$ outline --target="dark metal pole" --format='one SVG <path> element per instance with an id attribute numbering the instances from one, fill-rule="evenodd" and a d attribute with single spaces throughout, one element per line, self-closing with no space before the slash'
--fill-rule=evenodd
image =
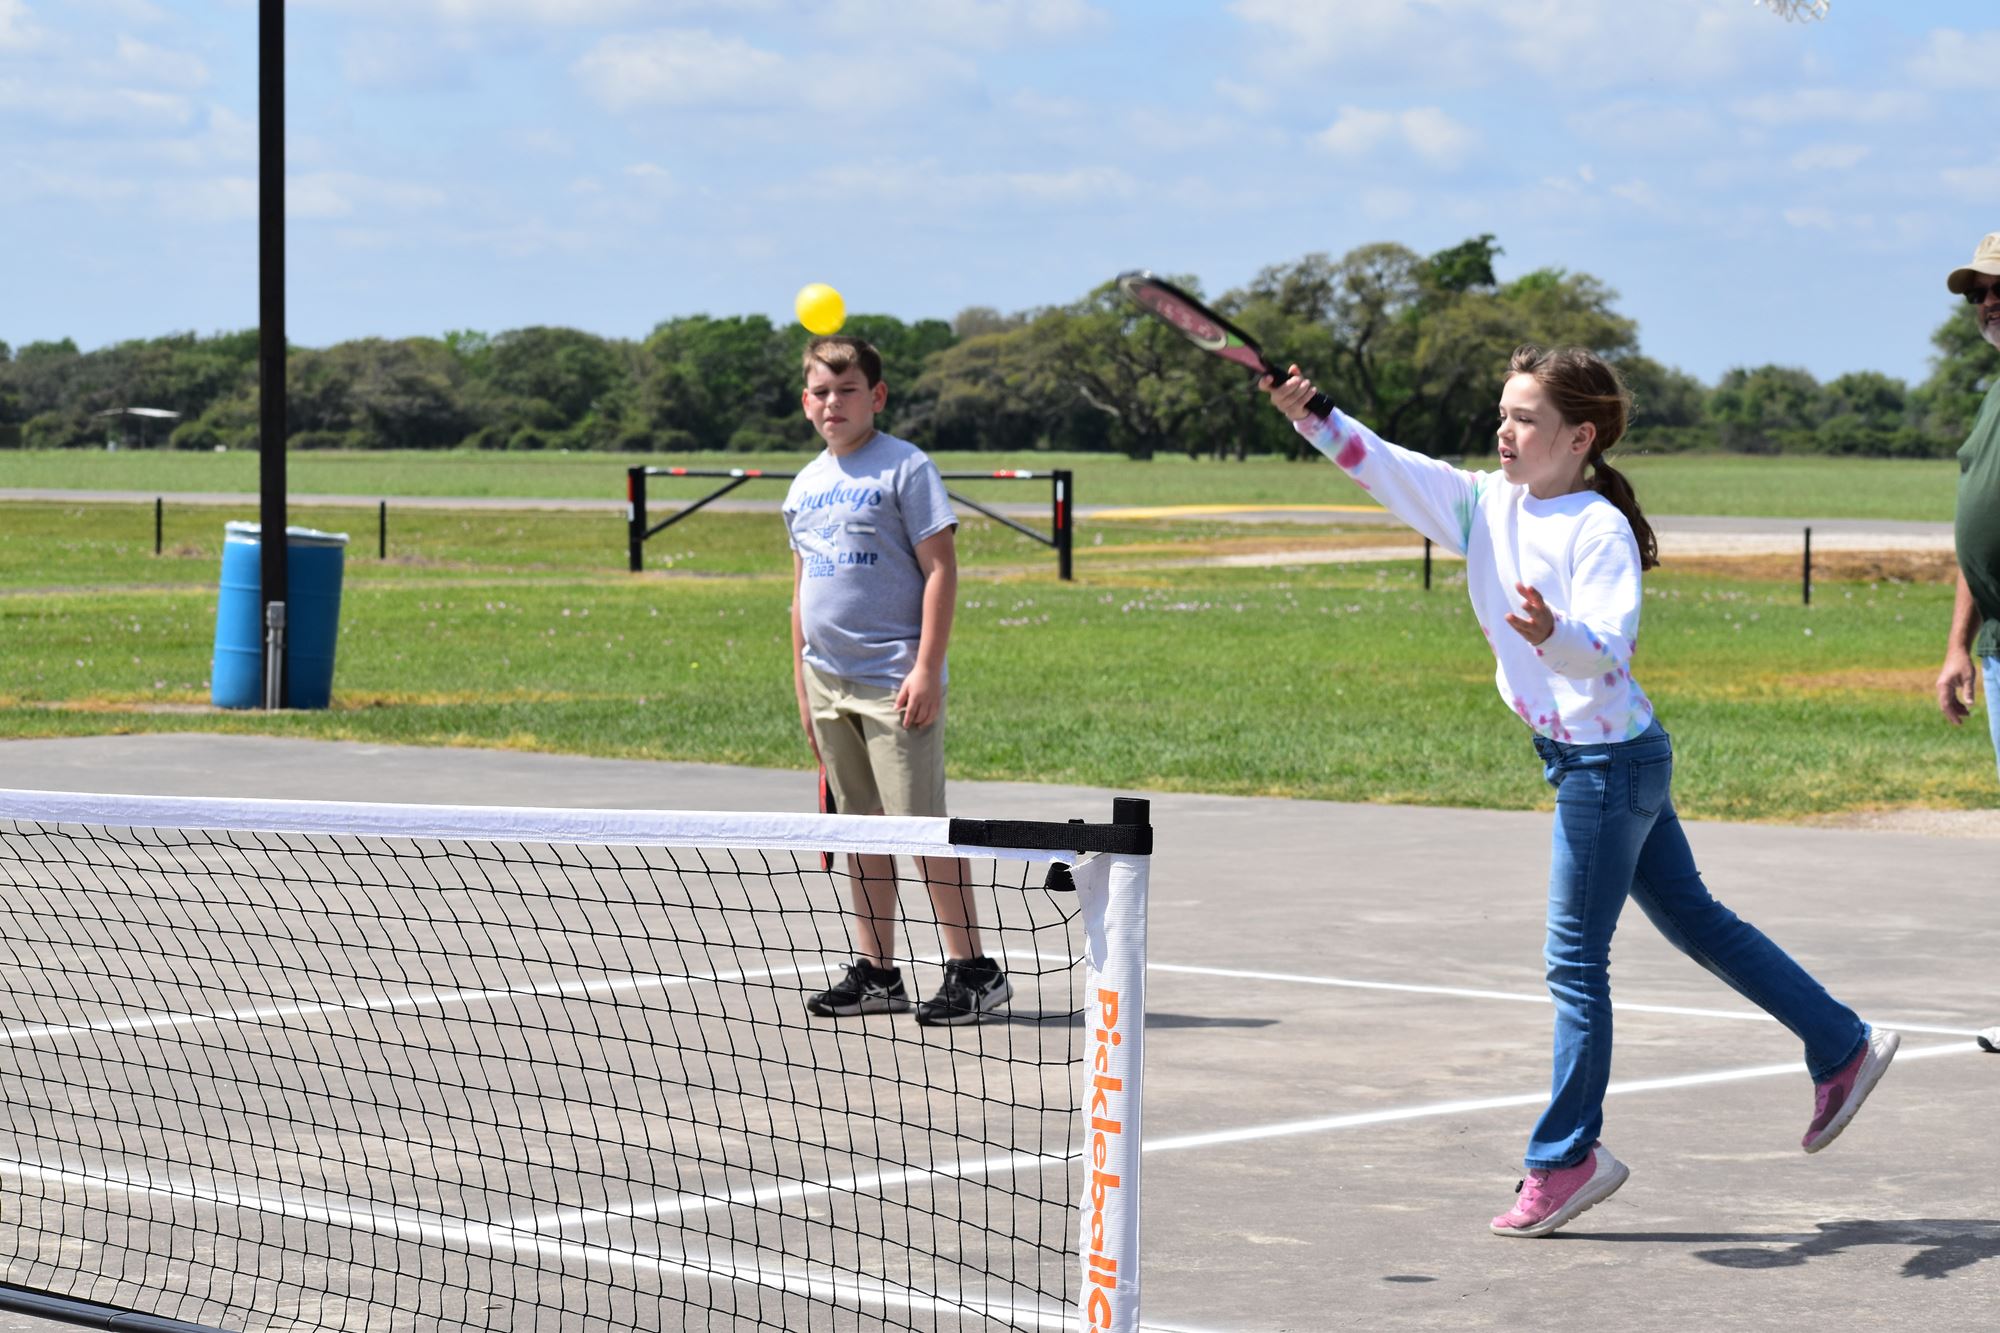
<path id="1" fill-rule="evenodd" d="M 1432 587 L 1432 575 L 1433 543 L 1427 536 L 1424 541 L 1423 572 L 1423 586 L 1428 592 Z"/>
<path id="2" fill-rule="evenodd" d="M 156 497 L 155 514 L 155 557 L 161 556 L 163 549 L 163 497 Z"/>
<path id="3" fill-rule="evenodd" d="M 379 501 L 378 516 L 378 560 L 386 560 L 386 500 Z"/>
<path id="4" fill-rule="evenodd" d="M 641 572 L 643 568 L 643 546 L 647 533 L 646 508 L 646 469 L 642 466 L 628 468 L 628 560 L 630 572 Z"/>
<path id="5" fill-rule="evenodd" d="M 259 0 L 259 286 L 261 599 L 266 637 L 264 700 L 267 708 L 284 707 L 284 610 L 288 592 L 287 559 L 285 249 L 284 0 Z"/>
<path id="6" fill-rule="evenodd" d="M 1053 475 L 1052 500 L 1053 506 L 1052 523 L 1058 559 L 1058 580 L 1073 581 L 1073 530 L 1074 516 L 1073 473 L 1068 470 L 1056 470 Z"/>
<path id="7" fill-rule="evenodd" d="M 1811 537 L 1811 529 L 1808 525 L 1804 530 L 1804 545 L 1802 571 L 1802 590 L 1803 604 L 1809 606 L 1811 602 L 1812 564 Z"/>

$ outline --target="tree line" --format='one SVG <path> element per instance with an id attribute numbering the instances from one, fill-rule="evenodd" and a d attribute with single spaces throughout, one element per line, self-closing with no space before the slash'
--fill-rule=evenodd
<path id="1" fill-rule="evenodd" d="M 1301 363 L 1346 408 L 1395 441 L 1438 455 L 1481 454 L 1489 449 L 1498 370 L 1518 342 L 1584 345 L 1618 364 L 1635 392 L 1632 448 L 1934 457 L 1956 451 L 1977 415 L 1987 355 L 1970 321 L 1955 313 L 1935 331 L 1933 371 L 1919 386 L 1876 372 L 1852 372 L 1822 384 L 1804 369 L 1773 365 L 1729 370 L 1713 387 L 1642 354 L 1636 321 L 1615 309 L 1616 293 L 1591 275 L 1547 268 L 1499 283 L 1495 238 L 1487 233 L 1427 257 L 1390 242 L 1269 267 L 1212 303 L 1255 335 L 1274 361 Z M 756 315 L 668 319 L 639 341 L 556 327 L 356 340 L 287 355 L 288 447 L 295 449 L 583 450 L 661 453 L 794 451 L 808 441 L 797 404 L 805 330 Z M 948 322 L 858 314 L 845 327 L 880 348 L 892 394 L 883 425 L 932 449 L 1108 451 L 1145 459 L 1160 451 L 1215 456 L 1301 452 L 1300 442 L 1257 396 L 1240 368 L 1200 354 L 1136 310 L 1108 282 L 1069 304 L 1011 313 L 976 306 Z M 0 447 L 97 447 L 131 428 L 100 414 L 137 406 L 180 413 L 153 441 L 185 450 L 258 447 L 257 333 L 253 330 L 202 337 L 188 332 L 82 352 L 70 339 L 0 346 Z"/>

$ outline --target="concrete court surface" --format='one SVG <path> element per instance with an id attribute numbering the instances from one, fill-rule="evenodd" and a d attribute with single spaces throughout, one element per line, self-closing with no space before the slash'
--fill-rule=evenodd
<path id="1" fill-rule="evenodd" d="M 1505 1240 L 1486 1233 L 1486 1220 L 1509 1204 L 1523 1141 L 1547 1091 L 1549 1015 L 1539 969 L 1549 815 L 1155 794 L 1144 1194 L 1145 1327 L 1205 1333 L 1335 1329 L 1727 1330 L 1830 1327 L 1943 1333 L 2000 1328 L 2000 1056 L 1980 1053 L 1970 1033 L 2000 1020 L 2000 841 L 1903 833 L 1700 823 L 1689 832 L 1717 896 L 1768 931 L 1865 1018 L 1903 1030 L 1903 1054 L 1841 1142 L 1811 1158 L 1796 1146 L 1813 1100 L 1794 1041 L 1665 944 L 1637 911 L 1627 911 L 1614 954 L 1620 1028 L 1605 1140 L 1634 1171 L 1623 1191 L 1548 1241 Z M 270 739 L 157 735 L 0 743 L 0 786 L 146 793 L 660 808 L 807 809 L 811 784 L 803 772 Z M 958 781 L 953 809 L 972 817 L 1109 818 L 1111 791 Z M 0 1313 L 0 1331 L 62 1327 Z"/>

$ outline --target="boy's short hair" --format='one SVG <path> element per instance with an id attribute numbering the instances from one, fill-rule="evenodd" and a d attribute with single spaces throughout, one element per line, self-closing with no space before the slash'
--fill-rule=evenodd
<path id="1" fill-rule="evenodd" d="M 816 363 L 837 376 L 857 367 L 863 372 L 870 390 L 882 382 L 883 374 L 880 352 L 864 339 L 846 335 L 816 336 L 806 344 L 802 360 L 802 372 L 808 376 Z"/>

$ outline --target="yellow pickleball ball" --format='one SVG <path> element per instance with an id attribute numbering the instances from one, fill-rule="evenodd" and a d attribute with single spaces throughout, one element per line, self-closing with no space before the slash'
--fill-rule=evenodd
<path id="1" fill-rule="evenodd" d="M 795 299 L 795 309 L 799 322 L 816 336 L 836 333 L 844 322 L 846 312 L 843 299 L 836 289 L 822 283 L 811 283 L 800 289 Z"/>

